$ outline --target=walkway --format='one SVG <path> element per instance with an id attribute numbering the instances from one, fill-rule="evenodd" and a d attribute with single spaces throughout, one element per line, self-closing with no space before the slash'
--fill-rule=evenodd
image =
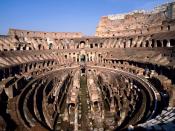
<path id="1" fill-rule="evenodd" d="M 88 112 L 87 97 L 87 82 L 86 77 L 82 76 L 81 75 L 80 82 L 80 90 L 79 94 L 81 106 L 81 115 L 82 113 L 81 120 L 81 130 L 84 131 L 88 131 L 88 122 L 89 124 L 88 119 Z"/>

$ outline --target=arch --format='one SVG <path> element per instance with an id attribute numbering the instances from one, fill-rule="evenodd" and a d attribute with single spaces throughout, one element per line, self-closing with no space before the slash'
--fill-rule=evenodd
<path id="1" fill-rule="evenodd" d="M 170 46 L 173 46 L 174 48 L 175 44 L 175 40 L 174 39 L 170 39 Z"/>
<path id="2" fill-rule="evenodd" d="M 93 44 L 90 44 L 90 48 L 93 48 Z"/>
<path id="3" fill-rule="evenodd" d="M 152 43 L 151 46 L 152 48 L 155 47 L 155 41 L 156 40 L 152 39 Z"/>
<path id="4" fill-rule="evenodd" d="M 28 65 L 27 64 L 23 66 L 25 66 L 25 72 L 29 71 L 28 70 Z"/>
<path id="5" fill-rule="evenodd" d="M 170 25 L 169 26 L 168 24 L 167 29 L 169 32 L 171 28 L 170 29 Z"/>
<path id="6" fill-rule="evenodd" d="M 124 44 L 124 48 L 126 48 L 126 42 L 122 43 Z"/>
<path id="7" fill-rule="evenodd" d="M 98 48 L 98 44 L 96 42 L 95 44 L 95 48 Z"/>
<path id="8" fill-rule="evenodd" d="M 163 47 L 167 47 L 168 40 L 167 42 L 167 40 L 163 40 Z"/>
<path id="9" fill-rule="evenodd" d="M 80 57 L 81 62 L 85 62 L 86 61 L 86 57 L 83 53 Z"/>
<path id="10" fill-rule="evenodd" d="M 74 107 L 77 105 L 74 103 L 69 103 L 69 106 Z"/>
<path id="11" fill-rule="evenodd" d="M 81 68 L 81 73 L 84 74 L 85 74 L 86 71 L 85 68 Z"/>
<path id="12" fill-rule="evenodd" d="M 162 47 L 162 44 L 160 40 L 157 40 L 157 47 Z"/>
<path id="13" fill-rule="evenodd" d="M 39 50 L 41 50 L 41 44 L 39 44 L 38 47 Z"/>
<path id="14" fill-rule="evenodd" d="M 52 49 L 53 44 L 51 43 L 49 43 L 49 49 Z"/>
<path id="15" fill-rule="evenodd" d="M 27 45 L 23 46 L 23 50 L 26 50 L 27 46 L 25 46 Z"/>
<path id="16" fill-rule="evenodd" d="M 147 39 L 145 47 L 149 47 L 149 41 Z"/>
<path id="17" fill-rule="evenodd" d="M 130 38 L 129 42 L 130 40 L 130 47 L 132 47 L 133 42 L 133 38 Z"/>
<path id="18" fill-rule="evenodd" d="M 103 48 L 103 43 L 100 43 L 100 48 Z"/>
<path id="19" fill-rule="evenodd" d="M 32 50 L 31 46 L 30 48 L 29 46 L 29 50 Z"/>
<path id="20" fill-rule="evenodd" d="M 77 49 L 79 49 L 79 43 L 77 46 Z"/>
<path id="21" fill-rule="evenodd" d="M 143 44 L 143 42 L 141 42 L 140 47 L 144 47 Z"/>
<path id="22" fill-rule="evenodd" d="M 84 48 L 85 44 L 86 44 L 85 41 L 80 41 L 80 48 Z"/>
<path id="23" fill-rule="evenodd" d="M 30 64 L 29 67 L 30 71 L 32 68 L 32 64 Z"/>

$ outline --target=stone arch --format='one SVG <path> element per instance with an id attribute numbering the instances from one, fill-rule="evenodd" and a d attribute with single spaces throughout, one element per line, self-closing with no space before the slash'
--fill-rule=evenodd
<path id="1" fill-rule="evenodd" d="M 82 54 L 80 56 L 80 60 L 81 62 L 85 62 L 86 60 L 86 55 Z"/>
<path id="2" fill-rule="evenodd" d="M 152 47 L 156 47 L 155 41 L 156 40 L 152 39 L 151 47 L 154 48 Z"/>
<path id="3" fill-rule="evenodd" d="M 93 44 L 90 44 L 90 48 L 93 48 Z"/>
<path id="4" fill-rule="evenodd" d="M 28 72 L 28 65 L 26 64 L 24 65 L 25 69 L 25 72 Z"/>
<path id="5" fill-rule="evenodd" d="M 169 26 L 168 24 L 167 29 L 169 32 L 171 28 L 170 29 L 170 25 Z"/>
<path id="6" fill-rule="evenodd" d="M 42 47 L 40 43 L 38 46 L 39 51 L 40 49 L 41 51 L 41 47 Z"/>
<path id="7" fill-rule="evenodd" d="M 127 45 L 125 40 L 123 43 L 123 47 L 126 48 L 127 48 Z"/>
<path id="8" fill-rule="evenodd" d="M 80 48 L 84 48 L 86 44 L 85 41 L 80 41 Z"/>
<path id="9" fill-rule="evenodd" d="M 149 47 L 149 41 L 147 39 L 145 47 Z"/>
<path id="10" fill-rule="evenodd" d="M 100 48 L 103 48 L 103 43 L 100 43 Z"/>
<path id="11" fill-rule="evenodd" d="M 142 43 L 141 41 L 140 47 L 144 47 L 143 41 Z"/>
<path id="12" fill-rule="evenodd" d="M 95 44 L 95 48 L 98 48 L 98 44 L 96 42 Z"/>
<path id="13" fill-rule="evenodd" d="M 174 48 L 175 44 L 175 40 L 174 39 L 170 39 L 170 46 L 173 46 Z"/>
<path id="14" fill-rule="evenodd" d="M 157 47 L 162 47 L 162 44 L 160 40 L 157 40 Z"/>
<path id="15" fill-rule="evenodd" d="M 52 49 L 53 44 L 51 43 L 49 43 L 49 49 Z"/>
<path id="16" fill-rule="evenodd" d="M 30 71 L 32 68 L 32 64 L 30 64 L 29 67 Z"/>
<path id="17" fill-rule="evenodd" d="M 130 45 L 131 48 L 133 43 L 133 38 L 131 38 L 129 39 Z"/>
<path id="18" fill-rule="evenodd" d="M 167 40 L 163 40 L 163 47 L 167 47 L 168 41 Z"/>

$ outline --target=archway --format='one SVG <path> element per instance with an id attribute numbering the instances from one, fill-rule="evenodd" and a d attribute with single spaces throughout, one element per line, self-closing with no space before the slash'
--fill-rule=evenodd
<path id="1" fill-rule="evenodd" d="M 171 39 L 170 42 L 170 46 L 175 46 L 175 40 L 173 39 Z"/>
<path id="2" fill-rule="evenodd" d="M 168 40 L 167 42 L 167 40 L 163 40 L 163 47 L 167 47 Z"/>
<path id="3" fill-rule="evenodd" d="M 86 42 L 82 41 L 80 43 L 80 48 L 85 48 L 85 43 Z"/>
<path id="4" fill-rule="evenodd" d="M 86 56 L 84 54 L 80 56 L 80 60 L 81 62 L 85 62 L 86 60 Z"/>
<path id="5" fill-rule="evenodd" d="M 157 40 L 157 47 L 162 47 L 161 41 L 159 40 Z"/>

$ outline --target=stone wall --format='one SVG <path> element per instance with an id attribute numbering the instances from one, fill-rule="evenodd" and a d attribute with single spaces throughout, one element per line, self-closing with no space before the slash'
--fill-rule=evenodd
<path id="1" fill-rule="evenodd" d="M 8 35 L 12 36 L 25 37 L 34 37 L 49 38 L 47 37 L 52 38 L 58 38 L 56 39 L 61 38 L 73 38 L 78 37 L 78 38 L 83 36 L 83 34 L 79 32 L 48 32 L 32 31 L 24 30 L 14 29 L 10 29 L 8 33 Z"/>
<path id="2" fill-rule="evenodd" d="M 173 3 L 169 3 L 155 8 L 153 11 L 147 12 L 143 10 L 139 11 L 134 11 L 130 13 L 124 14 L 120 14 L 104 16 L 101 19 L 97 27 L 95 36 L 96 35 L 97 36 L 103 37 L 106 36 L 128 36 L 135 35 L 150 34 L 154 33 L 163 32 L 165 31 L 164 28 L 167 28 L 169 31 L 171 27 L 174 27 L 174 24 L 172 24 L 173 19 L 174 21 L 175 12 L 174 8 L 175 4 Z"/>

